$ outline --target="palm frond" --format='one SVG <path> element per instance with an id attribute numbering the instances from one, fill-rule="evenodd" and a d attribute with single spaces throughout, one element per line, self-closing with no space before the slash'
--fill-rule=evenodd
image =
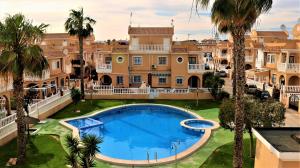
<path id="1" fill-rule="evenodd" d="M 43 56 L 43 50 L 37 45 L 29 45 L 31 46 L 27 46 L 24 50 L 24 68 L 26 72 L 32 73 L 39 76 L 43 76 L 42 75 L 43 70 L 45 70 L 49 67 L 47 59 Z"/>

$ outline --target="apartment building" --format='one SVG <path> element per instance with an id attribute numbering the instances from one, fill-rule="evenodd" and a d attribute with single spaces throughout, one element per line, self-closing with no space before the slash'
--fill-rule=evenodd
<path id="1" fill-rule="evenodd" d="M 129 38 L 128 42 L 124 41 L 111 43 L 94 43 L 95 55 L 95 62 L 98 79 L 100 85 L 112 85 L 116 87 L 144 87 L 149 86 L 153 88 L 196 88 L 202 86 L 202 75 L 205 71 L 205 64 L 201 50 L 197 42 L 195 41 L 173 41 L 174 27 L 133 27 L 129 26 L 128 30 Z"/>

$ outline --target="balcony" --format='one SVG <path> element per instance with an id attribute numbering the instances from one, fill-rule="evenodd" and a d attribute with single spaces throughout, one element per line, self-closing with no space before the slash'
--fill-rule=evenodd
<path id="1" fill-rule="evenodd" d="M 96 67 L 96 72 L 99 73 L 111 73 L 112 71 L 112 64 L 98 64 Z"/>
<path id="2" fill-rule="evenodd" d="M 205 71 L 205 64 L 188 64 L 188 73 L 200 73 Z"/>
<path id="3" fill-rule="evenodd" d="M 1 75 L 0 80 L 0 92 L 5 92 L 13 89 L 13 80 L 11 76 L 7 77 L 9 78 L 3 77 Z"/>
<path id="4" fill-rule="evenodd" d="M 245 61 L 248 62 L 253 62 L 253 56 L 245 56 Z"/>
<path id="5" fill-rule="evenodd" d="M 139 44 L 141 45 L 134 46 L 130 46 L 129 49 L 131 51 L 146 52 L 169 52 L 170 48 L 169 46 L 165 46 L 160 44 Z"/>
<path id="6" fill-rule="evenodd" d="M 281 72 L 294 73 L 300 73 L 300 63 L 278 63 L 277 66 L 277 70 Z"/>
<path id="7" fill-rule="evenodd" d="M 39 76 L 31 73 L 24 73 L 24 80 L 27 81 L 35 81 L 46 80 L 50 78 L 50 71 L 48 70 L 43 70 L 42 75 L 43 76 Z"/>

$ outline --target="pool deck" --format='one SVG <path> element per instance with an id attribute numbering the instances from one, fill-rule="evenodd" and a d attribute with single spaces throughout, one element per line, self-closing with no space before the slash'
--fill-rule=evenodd
<path id="1" fill-rule="evenodd" d="M 99 153 L 96 154 L 96 159 L 109 163 L 117 165 L 128 166 L 151 166 L 165 164 L 171 163 L 187 157 L 194 153 L 195 152 L 202 146 L 207 142 L 210 137 L 212 130 L 212 129 L 205 129 L 205 131 L 203 135 L 198 142 L 186 150 L 177 154 L 177 155 L 161 159 L 155 160 L 127 160 L 119 159 L 108 157 Z M 84 115 L 79 117 L 71 118 L 66 119 L 59 121 L 60 124 L 67 128 L 71 129 L 73 137 L 76 137 L 80 139 L 79 130 L 75 127 L 70 124 L 67 123 L 67 121 L 77 119 L 85 118 L 94 116 L 98 114 L 109 110 L 118 108 L 122 107 L 135 106 L 145 105 L 162 106 L 177 109 L 190 114 L 200 120 L 206 120 L 202 118 L 202 117 L 195 113 L 186 109 L 169 105 L 162 104 L 140 103 L 138 104 L 122 105 L 109 108 L 101 110 L 89 115 Z M 213 129 L 218 129 L 219 125 L 218 122 Z M 216 122 L 209 120 L 215 124 Z"/>

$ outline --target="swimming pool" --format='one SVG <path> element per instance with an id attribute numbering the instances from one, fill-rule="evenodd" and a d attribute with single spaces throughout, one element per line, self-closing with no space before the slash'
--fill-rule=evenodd
<path id="1" fill-rule="evenodd" d="M 188 132 L 180 125 L 180 122 L 187 119 L 197 119 L 201 118 L 195 114 L 171 106 L 161 105 L 141 104 L 143 105 L 128 105 L 106 110 L 87 117 L 64 121 L 67 123 L 76 128 L 79 132 L 80 138 L 86 134 L 93 134 L 103 139 L 103 143 L 99 144 L 101 153 L 100 155 L 116 161 L 134 161 L 149 162 L 170 161 L 187 154 L 186 150 L 194 151 L 195 144 L 199 145 L 205 133 L 210 133 L 210 130 L 195 134 Z M 206 134 L 205 139 L 208 138 Z"/>

